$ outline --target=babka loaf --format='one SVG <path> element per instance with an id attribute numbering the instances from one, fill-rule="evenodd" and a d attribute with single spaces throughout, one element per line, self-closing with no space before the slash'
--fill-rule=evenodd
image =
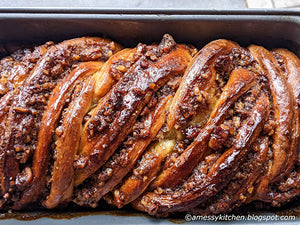
<path id="1" fill-rule="evenodd" d="M 0 210 L 19 210 L 28 207 L 42 207 L 47 208 L 66 207 L 71 204 L 95 208 L 103 199 L 112 206 L 120 208 L 127 205 L 151 215 L 166 216 L 178 212 L 188 212 L 200 215 L 226 213 L 255 201 L 277 207 L 293 200 L 300 194 L 299 106 L 300 100 L 300 59 L 287 49 L 274 49 L 270 51 L 260 46 L 252 45 L 245 49 L 232 41 L 221 39 L 210 42 L 199 51 L 191 45 L 178 44 L 166 33 L 159 44 L 139 44 L 134 48 L 126 48 L 108 39 L 87 37 L 68 40 L 58 44 L 49 42 L 33 49 L 18 50 L 0 61 Z"/>

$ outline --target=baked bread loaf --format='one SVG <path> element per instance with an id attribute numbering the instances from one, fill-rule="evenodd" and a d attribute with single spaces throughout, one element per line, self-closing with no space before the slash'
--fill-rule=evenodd
<path id="1" fill-rule="evenodd" d="M 90 207 L 97 207 L 100 200 L 104 199 L 108 204 L 120 208 L 129 204 L 136 209 L 157 216 L 165 216 L 177 212 L 190 212 L 196 214 L 210 214 L 227 213 L 238 207 L 257 201 L 277 207 L 287 203 L 300 194 L 299 108 L 300 94 L 300 59 L 287 49 L 277 49 L 270 51 L 260 46 L 251 45 L 246 49 L 231 41 L 222 39 L 210 42 L 199 51 L 191 46 L 177 43 L 166 33 L 159 44 L 148 45 L 140 44 L 134 48 L 125 48 L 108 39 L 87 37 L 68 40 L 56 45 L 49 42 L 32 50 L 28 49 L 16 52 L 0 61 L 0 135 L 0 210 L 19 210 L 28 207 L 44 207 L 50 209 L 74 204 Z"/>

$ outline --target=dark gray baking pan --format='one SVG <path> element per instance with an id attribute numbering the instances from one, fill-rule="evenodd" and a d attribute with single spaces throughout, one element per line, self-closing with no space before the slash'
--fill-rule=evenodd
<path id="1" fill-rule="evenodd" d="M 125 46 L 133 46 L 140 42 L 149 43 L 159 41 L 164 33 L 172 34 L 176 41 L 192 44 L 198 48 L 215 39 L 224 38 L 233 40 L 245 47 L 251 43 L 265 46 L 266 48 L 283 47 L 290 49 L 300 56 L 300 11 L 274 11 L 256 10 L 234 11 L 194 10 L 148 10 L 126 9 L 126 11 L 109 9 L 73 8 L 74 9 L 58 8 L 53 9 L 49 8 L 0 8 L 0 45 L 9 51 L 10 47 L 16 44 L 37 44 L 52 40 L 56 42 L 69 38 L 84 36 L 105 36 L 119 42 Z M 125 213 L 90 213 L 79 214 L 75 213 L 75 217 L 63 216 L 59 219 L 53 219 L 56 215 L 46 214 L 52 218 L 44 217 L 35 220 L 25 221 L 10 219 L 0 220 L 0 224 L 4 225 L 17 224 L 25 225 L 30 224 L 62 224 L 66 225 L 77 224 L 158 224 L 186 223 L 183 218 L 175 219 L 156 219 L 140 213 L 129 214 Z M 252 220 L 240 221 L 228 221 L 231 223 L 242 224 L 266 224 L 272 222 L 279 224 L 291 224 L 300 223 L 300 218 L 295 220 L 281 221 L 277 220 L 267 221 Z M 205 221 L 201 220 L 196 223 L 215 224 L 221 222 Z M 270 212 L 256 215 L 275 215 Z"/>
<path id="2" fill-rule="evenodd" d="M 236 41 L 245 46 L 251 43 L 260 44 L 270 48 L 273 47 L 287 47 L 299 53 L 300 39 L 300 11 L 268 11 L 264 10 L 258 11 L 249 10 L 241 11 L 218 11 L 208 10 L 204 11 L 194 10 L 143 10 L 122 10 L 71 9 L 58 8 L 54 9 L 47 8 L 35 9 L 30 8 L 14 9 L 0 9 L 0 42 L 13 42 L 17 41 L 26 42 L 44 42 L 48 40 L 60 41 L 67 38 L 90 35 L 106 36 L 120 42 L 125 45 L 134 45 L 138 42 L 146 42 L 159 41 L 164 33 L 168 33 L 172 34 L 177 42 L 185 42 L 200 47 L 212 40 L 219 38 L 227 38 Z"/>

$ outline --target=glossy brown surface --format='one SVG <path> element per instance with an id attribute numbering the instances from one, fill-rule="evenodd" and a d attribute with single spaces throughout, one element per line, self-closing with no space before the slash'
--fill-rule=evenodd
<path id="1" fill-rule="evenodd" d="M 231 75 L 227 84 L 224 88 L 223 92 L 216 104 L 214 109 L 210 115 L 210 117 L 203 129 L 200 130 L 199 134 L 188 148 L 176 159 L 176 163 L 163 172 L 155 183 L 157 183 L 158 187 L 170 187 L 174 186 L 179 183 L 192 172 L 193 169 L 199 162 L 208 151 L 210 137 L 215 127 L 220 125 L 224 121 L 226 113 L 235 101 L 255 84 L 255 75 L 250 72 L 246 70 L 238 69 L 240 70 L 234 70 Z"/>
<path id="2" fill-rule="evenodd" d="M 144 106 L 149 102 L 153 93 L 157 91 L 160 87 L 174 76 L 182 74 L 186 68 L 190 58 L 188 48 L 177 45 L 171 37 L 166 35 L 160 44 L 149 49 L 145 46 L 141 46 L 142 55 L 137 61 L 124 75 L 105 97 L 101 99 L 91 118 L 87 123 L 87 129 L 84 131 L 81 143 L 80 156 L 77 169 L 75 171 L 75 185 L 79 185 L 88 177 L 99 169 L 108 159 L 131 131 L 133 125 Z"/>
<path id="3" fill-rule="evenodd" d="M 140 156 L 150 143 L 164 124 L 167 111 L 171 98 L 169 96 L 164 99 L 156 106 L 154 111 L 150 113 L 139 128 L 143 128 L 150 133 L 144 138 L 134 137 L 130 137 L 124 142 L 126 143 L 124 147 L 120 152 L 115 154 L 103 167 L 100 171 L 96 172 L 92 177 L 92 181 L 88 185 L 88 187 L 83 187 L 77 194 L 76 203 L 82 205 L 88 205 L 95 206 L 98 201 L 106 194 L 122 181 L 122 180 L 130 171 Z M 123 188 L 128 192 L 129 192 L 129 189 Z M 129 186 L 134 186 L 133 184 L 129 184 Z M 141 193 L 141 190 L 136 192 Z"/>
<path id="4" fill-rule="evenodd" d="M 58 205 L 62 198 L 70 199 L 73 192 L 73 175 L 74 177 L 73 163 L 79 144 L 81 134 L 83 117 L 87 112 L 90 107 L 92 100 L 95 81 L 91 75 L 98 71 L 101 68 L 102 62 L 91 62 L 81 64 L 73 71 L 59 84 L 55 88 L 54 93 L 49 100 L 48 107 L 44 113 L 42 121 L 42 126 L 39 133 L 39 144 L 36 151 L 39 155 L 50 154 L 46 152 L 49 147 L 55 127 L 58 131 L 63 131 L 60 133 L 56 131 L 57 138 L 55 145 L 56 158 L 53 169 L 52 181 L 50 193 L 46 200 L 43 204 L 48 208 L 53 208 Z M 58 117 L 61 113 L 63 107 L 66 103 L 69 94 L 77 83 L 75 82 L 83 82 L 74 92 L 75 97 L 71 100 L 63 117 L 60 127 L 57 128 Z"/>
<path id="5" fill-rule="evenodd" d="M 252 202 L 277 207 L 292 201 L 300 194 L 299 141 L 300 124 L 299 120 L 300 62 L 296 55 L 285 49 L 268 50 L 260 46 L 252 45 L 246 49 L 229 40 L 221 39 L 210 42 L 199 51 L 191 46 L 176 43 L 170 35 L 165 34 L 160 43 L 151 45 L 139 44 L 134 48 L 121 49 L 119 45 L 107 39 L 95 38 L 80 38 L 66 41 L 56 45 L 48 43 L 33 50 L 18 51 L 0 61 L 0 132 L 1 136 L 0 155 L 0 173 L 1 179 L 0 206 L 1 210 L 45 207 L 49 209 L 73 205 L 96 208 L 105 202 L 120 209 L 127 205 L 151 215 L 164 216 L 179 212 L 186 212 L 205 215 L 210 214 L 227 213 Z"/>
<path id="6" fill-rule="evenodd" d="M 41 120 L 49 97 L 57 82 L 69 73 L 72 66 L 80 61 L 101 60 L 105 60 L 112 55 L 114 50 L 119 49 L 111 41 L 99 38 L 80 38 L 63 42 L 50 48 L 37 63 L 33 70 L 15 95 L 15 99 L 10 108 L 7 120 L 5 132 L 1 146 L 1 178 L 2 184 L 1 189 L 2 195 L 9 195 L 9 199 L 1 199 L 5 202 L 11 199 L 16 188 L 22 191 L 22 197 L 14 203 L 14 208 L 20 208 L 30 202 L 37 200 L 43 191 L 43 187 L 46 183 L 45 176 L 49 158 L 48 154 L 39 155 L 40 151 L 34 151 L 38 144 L 38 134 L 41 124 Z M 19 168 L 20 163 L 25 164 L 33 154 L 33 159 L 31 175 L 26 181 L 20 181 L 17 179 L 22 179 L 23 172 Z"/>

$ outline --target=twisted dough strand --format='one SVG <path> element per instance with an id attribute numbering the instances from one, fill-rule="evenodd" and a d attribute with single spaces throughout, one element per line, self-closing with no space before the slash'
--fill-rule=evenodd
<path id="1" fill-rule="evenodd" d="M 165 216 L 177 212 L 188 212 L 204 214 L 228 213 L 236 208 L 257 200 L 273 206 L 279 206 L 292 200 L 300 194 L 299 102 L 300 94 L 300 61 L 297 56 L 285 49 L 276 49 L 271 52 L 260 46 L 252 45 L 246 49 L 229 40 L 221 39 L 210 42 L 199 51 L 191 46 L 176 43 L 170 35 L 166 34 L 160 43 L 150 45 L 140 44 L 133 48 L 122 49 L 119 45 L 107 39 L 97 38 L 81 38 L 68 40 L 56 45 L 50 42 L 33 50 L 19 51 L 0 61 L 0 209 L 23 209 L 27 206 L 53 208 L 74 204 L 96 208 L 102 199 L 119 208 L 129 204 L 136 209 L 157 216 Z"/>

